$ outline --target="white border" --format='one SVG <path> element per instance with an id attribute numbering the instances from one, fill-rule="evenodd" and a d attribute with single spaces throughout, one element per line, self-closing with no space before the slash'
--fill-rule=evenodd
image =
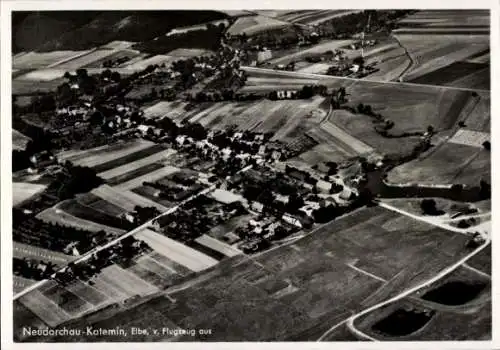
<path id="1" fill-rule="evenodd" d="M 500 296 L 500 288 L 497 282 L 497 273 L 500 261 L 496 256 L 497 244 L 492 242 L 493 270 L 492 274 L 493 324 L 493 341 L 461 342 L 380 342 L 376 343 L 356 342 L 320 343 L 314 342 L 270 343 L 168 343 L 86 343 L 42 343 L 36 344 L 12 343 L 12 262 L 11 215 L 12 205 L 11 152 L 11 27 L 11 10 L 103 10 L 118 9 L 122 10 L 171 9 L 242 9 L 291 9 L 336 8 L 340 9 L 373 8 L 413 8 L 417 9 L 432 8 L 436 9 L 481 8 L 491 10 L 491 67 L 492 74 L 491 85 L 491 116 L 499 116 L 496 112 L 500 111 L 497 92 L 500 87 L 500 69 L 496 66 L 499 61 L 499 0 L 420 0 L 416 1 L 400 0 L 352 0 L 335 4 L 326 0 L 311 2 L 304 0 L 276 0 L 272 1 L 258 0 L 245 4 L 232 0 L 204 0 L 162 1 L 155 0 L 141 1 L 92 0 L 82 1 L 50 1 L 40 0 L 24 1 L 0 0 L 1 25 L 0 30 L 1 60 L 1 116 L 0 121 L 1 163 L 1 217 L 1 292 L 2 298 L 1 317 L 1 349 L 24 349 L 28 348 L 41 349 L 83 349 L 91 346 L 96 349 L 108 349 L 119 346 L 124 349 L 135 349 L 142 347 L 163 349 L 167 346 L 171 348 L 202 349 L 212 348 L 220 350 L 240 348 L 244 349 L 265 348 L 290 349 L 290 347 L 299 347 L 307 349 L 331 349 L 332 345 L 344 349 L 481 349 L 500 349 L 500 311 L 497 300 Z M 491 117 L 492 139 L 496 140 L 500 130 L 500 122 Z M 493 211 L 500 192 L 495 183 L 495 173 L 492 171 L 493 197 Z M 496 235 L 495 229 L 497 220 L 493 215 L 492 222 L 493 227 L 492 235 Z M 495 169 L 496 159 L 492 156 L 492 169 Z M 492 142 L 493 146 L 492 150 L 497 150 L 496 143 Z"/>

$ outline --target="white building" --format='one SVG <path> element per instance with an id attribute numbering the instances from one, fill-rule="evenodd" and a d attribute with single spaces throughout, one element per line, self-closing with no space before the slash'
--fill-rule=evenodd
<path id="1" fill-rule="evenodd" d="M 330 182 L 326 181 L 320 179 L 320 180 L 317 181 L 316 186 L 316 187 L 319 191 L 326 192 L 330 191 L 332 185 Z"/>
<path id="2" fill-rule="evenodd" d="M 298 219 L 286 214 L 282 216 L 283 221 L 284 221 L 295 226 L 299 228 L 301 228 L 303 227 L 301 223 Z"/>

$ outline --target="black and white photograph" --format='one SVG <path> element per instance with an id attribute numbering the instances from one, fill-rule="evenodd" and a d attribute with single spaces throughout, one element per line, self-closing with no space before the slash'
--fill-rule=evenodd
<path id="1" fill-rule="evenodd" d="M 273 9 L 195 9 L 49 9 L 11 10 L 10 17 L 8 84 L 9 114 L 2 113 L 2 134 L 8 137 L 11 174 L 2 170 L 2 181 L 9 181 L 11 225 L 2 231 L 2 242 L 11 248 L 9 293 L 2 298 L 12 301 L 12 343 L 193 342 L 348 342 L 493 341 L 492 273 L 491 84 L 490 33 L 491 9 L 432 8 L 378 8 L 374 1 L 371 8 Z"/>

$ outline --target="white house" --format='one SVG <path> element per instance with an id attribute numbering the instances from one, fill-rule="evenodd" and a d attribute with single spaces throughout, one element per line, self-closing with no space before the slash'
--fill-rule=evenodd
<path id="1" fill-rule="evenodd" d="M 142 125 L 138 125 L 137 128 L 142 134 L 146 134 L 151 127 L 152 126 Z"/>
<path id="2" fill-rule="evenodd" d="M 185 135 L 178 135 L 176 138 L 176 142 L 177 144 L 182 146 L 185 143 L 186 137 Z"/>
<path id="3" fill-rule="evenodd" d="M 252 202 L 251 207 L 251 209 L 256 211 L 260 213 L 263 211 L 263 207 L 264 207 L 262 203 L 258 202 Z"/>
<path id="4" fill-rule="evenodd" d="M 320 191 L 327 192 L 331 190 L 332 185 L 330 182 L 319 179 L 316 184 L 316 188 Z"/>
<path id="5" fill-rule="evenodd" d="M 303 227 L 301 223 L 298 219 L 286 214 L 282 216 L 283 221 L 284 221 L 295 226 L 299 228 L 301 228 Z"/>

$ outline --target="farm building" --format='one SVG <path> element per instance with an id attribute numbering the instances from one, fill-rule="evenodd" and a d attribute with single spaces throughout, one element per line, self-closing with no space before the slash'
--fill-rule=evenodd
<path id="1" fill-rule="evenodd" d="M 209 195 L 217 201 L 226 204 L 228 204 L 236 202 L 241 202 L 243 199 L 243 197 L 232 192 L 226 190 L 220 189 L 216 189 Z"/>
<path id="2" fill-rule="evenodd" d="M 268 49 L 264 49 L 264 50 L 258 52 L 257 57 L 257 62 L 260 63 L 264 61 L 270 60 L 272 57 L 272 51 Z"/>
<path id="3" fill-rule="evenodd" d="M 264 205 L 262 203 L 258 202 L 252 202 L 251 207 L 251 209 L 256 211 L 260 213 L 264 210 L 263 209 Z"/>
<path id="4" fill-rule="evenodd" d="M 330 182 L 319 179 L 316 184 L 316 188 L 320 191 L 327 192 L 331 189 L 332 185 Z"/>

